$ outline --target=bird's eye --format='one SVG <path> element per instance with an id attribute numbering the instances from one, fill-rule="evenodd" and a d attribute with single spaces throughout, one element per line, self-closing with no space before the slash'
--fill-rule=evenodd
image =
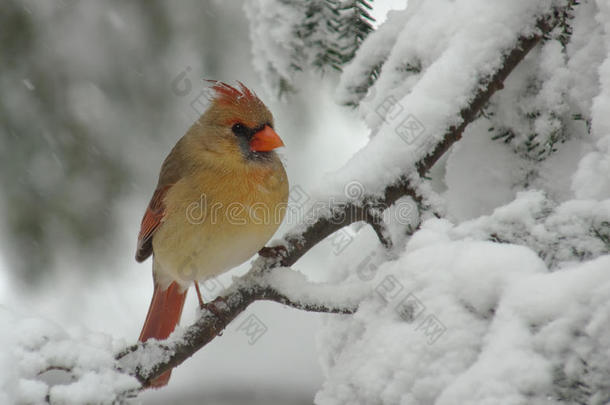
<path id="1" fill-rule="evenodd" d="M 245 135 L 248 130 L 246 126 L 240 123 L 237 123 L 232 126 L 232 131 L 235 135 L 239 136 L 241 135 Z"/>

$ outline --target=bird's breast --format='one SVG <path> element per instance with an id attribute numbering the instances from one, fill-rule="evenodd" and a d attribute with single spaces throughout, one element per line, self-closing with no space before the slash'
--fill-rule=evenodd
<path id="1" fill-rule="evenodd" d="M 203 280 L 215 276 L 244 262 L 257 252 L 272 237 L 284 218 L 288 194 L 288 184 L 285 172 L 281 170 L 264 170 L 239 173 L 218 173 L 205 171 L 182 179 L 170 188 L 164 200 L 166 212 L 163 222 L 153 238 L 153 248 L 155 264 L 155 277 L 164 284 L 175 281 L 186 286 L 194 280 Z"/>

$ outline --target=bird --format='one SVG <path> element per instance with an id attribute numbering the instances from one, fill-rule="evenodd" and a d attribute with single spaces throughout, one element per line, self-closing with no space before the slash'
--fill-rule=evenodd
<path id="1" fill-rule="evenodd" d="M 285 214 L 289 188 L 287 175 L 276 149 L 285 145 L 274 129 L 274 120 L 270 111 L 254 92 L 240 82 L 234 86 L 218 81 L 209 81 L 211 90 L 209 107 L 175 145 L 162 164 L 157 185 L 143 217 L 137 241 L 136 260 L 142 262 L 152 255 L 152 267 L 154 288 L 151 303 L 139 339 L 142 343 L 150 339 L 164 340 L 172 333 L 179 322 L 189 286 L 194 284 L 201 306 L 203 302 L 197 283 L 219 275 L 246 261 L 263 248 L 279 227 Z M 168 385 L 171 369 L 153 380 L 149 386 L 156 388 Z"/>

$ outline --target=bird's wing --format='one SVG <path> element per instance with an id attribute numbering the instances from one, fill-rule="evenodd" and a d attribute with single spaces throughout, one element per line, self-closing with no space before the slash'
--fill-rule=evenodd
<path id="1" fill-rule="evenodd" d="M 177 143 L 167 156 L 162 165 L 159 176 L 159 181 L 142 220 L 138 240 L 136 254 L 136 261 L 141 262 L 148 258 L 153 252 L 152 241 L 153 235 L 162 222 L 165 213 L 164 198 L 169 189 L 182 178 L 183 174 L 181 162 L 181 154 L 180 150 L 184 141 L 184 136 Z"/>
<path id="2" fill-rule="evenodd" d="M 141 262 L 148 258 L 152 253 L 152 238 L 155 232 L 161 223 L 165 213 L 165 209 L 163 199 L 171 185 L 166 185 L 157 188 L 154 193 L 143 217 L 139 234 L 136 253 L 136 261 Z"/>

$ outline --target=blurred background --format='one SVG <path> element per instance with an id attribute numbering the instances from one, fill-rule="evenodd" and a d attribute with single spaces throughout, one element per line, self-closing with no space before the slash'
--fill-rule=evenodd
<path id="1" fill-rule="evenodd" d="M 327 172 L 338 168 L 367 141 L 367 131 L 353 110 L 335 105 L 332 94 L 339 74 L 331 70 L 301 74 L 299 90 L 280 101 L 264 91 L 251 63 L 252 46 L 242 2 L 137 0 L 133 1 L 4 0 L 0 8 L 0 271 L 0 305 L 23 315 L 49 318 L 69 331 L 96 330 L 128 343 L 136 340 L 152 294 L 151 263 L 135 264 L 135 244 L 141 218 L 156 183 L 160 164 L 169 150 L 203 111 L 204 78 L 234 82 L 238 79 L 256 91 L 275 114 L 277 129 L 287 146 L 282 153 L 292 185 L 307 193 Z M 316 356 L 315 335 L 323 316 L 287 309 L 275 304 L 261 303 L 251 306 L 245 316 L 255 314 L 268 329 L 253 345 L 239 328 L 239 319 L 224 334 L 175 371 L 169 387 L 142 395 L 144 403 L 269 404 L 308 404 L 324 378 Z M 324 280 L 327 261 L 336 259 L 328 242 L 316 248 L 294 267 L 314 280 Z M 203 287 L 209 299 L 231 282 L 231 277 L 248 269 L 245 265 Z M 371 12 L 378 23 L 384 19 L 391 2 L 379 1 Z M 194 296 L 189 296 L 182 323 L 192 321 L 196 306 Z"/>

